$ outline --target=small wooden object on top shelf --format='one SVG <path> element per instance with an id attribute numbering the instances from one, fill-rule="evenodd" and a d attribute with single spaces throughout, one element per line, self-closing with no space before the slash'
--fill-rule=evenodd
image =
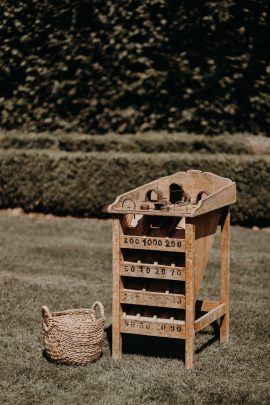
<path id="1" fill-rule="evenodd" d="M 185 339 L 185 363 L 187 368 L 193 368 L 195 359 L 195 334 L 216 320 L 220 319 L 220 342 L 229 342 L 229 283 L 230 261 L 230 215 L 229 206 L 236 202 L 236 184 L 229 179 L 220 177 L 211 173 L 194 170 L 189 170 L 158 179 L 117 197 L 114 203 L 109 206 L 108 210 L 113 216 L 113 312 L 112 323 L 113 331 L 112 354 L 115 359 L 120 359 L 122 354 L 122 333 Z M 219 224 L 221 228 L 221 280 L 219 301 L 197 300 L 213 241 Z"/>

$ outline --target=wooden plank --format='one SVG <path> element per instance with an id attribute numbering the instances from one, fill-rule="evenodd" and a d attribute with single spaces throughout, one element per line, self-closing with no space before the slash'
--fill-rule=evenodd
<path id="1" fill-rule="evenodd" d="M 165 215 L 168 217 L 190 217 L 192 212 L 196 206 L 195 204 L 193 204 L 183 207 L 177 207 L 177 209 L 173 209 L 169 211 L 166 211 L 166 214 L 162 211 L 154 209 L 145 210 L 135 209 L 131 210 L 125 209 L 112 209 L 108 212 L 112 213 L 119 214 L 128 214 L 132 213 L 134 215 L 155 216 L 164 217 Z"/>
<path id="2" fill-rule="evenodd" d="M 186 221 L 186 287 L 186 333 L 185 340 L 186 338 L 185 347 L 185 364 L 187 369 L 193 368 L 195 363 L 195 332 L 194 328 L 195 316 L 195 296 L 194 291 L 195 277 L 194 272 L 195 250 L 195 228 L 194 224 L 191 219 L 187 218 Z"/>
<path id="3" fill-rule="evenodd" d="M 220 214 L 220 210 L 216 210 L 204 215 L 199 216 L 199 217 L 194 219 L 195 229 L 195 298 L 197 298 L 200 290 L 201 285 L 206 268 L 209 256 L 214 240 L 221 213 Z"/>
<path id="4" fill-rule="evenodd" d="M 184 309 L 185 307 L 185 295 L 175 294 L 145 291 L 136 290 L 122 289 L 120 292 L 120 302 L 123 303 L 128 304 L 143 305 L 160 307 Z"/>
<path id="5" fill-rule="evenodd" d="M 222 217 L 221 228 L 221 295 L 220 300 L 225 306 L 225 312 L 224 316 L 221 320 L 220 325 L 220 342 L 229 342 L 229 299 L 230 277 L 230 209 L 228 206 L 224 211 L 224 216 Z"/>
<path id="6" fill-rule="evenodd" d="M 120 270 L 121 252 L 119 246 L 120 225 L 120 221 L 118 216 L 113 216 L 113 227 L 112 231 L 113 237 L 113 259 L 112 263 L 113 273 L 113 291 L 112 314 L 112 357 L 115 359 L 120 359 L 122 355 L 122 339 L 120 331 L 120 320 L 122 316 L 122 311 L 120 301 L 120 288 L 123 288 L 122 283 L 119 270 Z"/>
<path id="7" fill-rule="evenodd" d="M 171 280 L 175 280 L 180 281 L 185 280 L 185 268 L 181 267 L 162 265 L 155 264 L 137 263 L 126 261 L 120 264 L 120 276 L 136 277 L 149 278 Z"/>
<path id="8" fill-rule="evenodd" d="M 162 238 L 154 237 L 138 236 L 120 235 L 120 248 L 127 248 L 147 250 L 169 251 L 176 252 L 185 252 L 185 240 L 181 239 L 171 238 Z"/>
<path id="9" fill-rule="evenodd" d="M 197 300 L 195 305 L 196 311 L 207 312 L 208 312 L 220 305 L 220 302 L 216 301 L 201 300 Z"/>
<path id="10" fill-rule="evenodd" d="M 225 311 L 225 305 L 223 304 L 221 304 L 219 305 L 195 321 L 195 332 L 197 332 L 201 330 L 219 318 L 224 315 Z"/>
<path id="11" fill-rule="evenodd" d="M 130 316 L 127 316 L 122 319 L 121 324 L 121 333 L 137 334 L 141 335 L 163 337 L 172 338 L 185 339 L 185 323 L 180 321 L 171 321 L 161 318 L 154 320 L 150 318 L 144 317 L 139 318 Z"/>
<path id="12" fill-rule="evenodd" d="M 232 204 L 236 202 L 236 183 L 232 182 L 231 183 L 216 191 L 200 201 L 197 206 L 191 213 L 192 218 L 203 214 L 226 206 Z"/>

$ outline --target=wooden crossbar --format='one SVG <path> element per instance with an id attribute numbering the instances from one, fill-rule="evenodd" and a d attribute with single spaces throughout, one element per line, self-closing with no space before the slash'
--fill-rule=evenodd
<path id="1" fill-rule="evenodd" d="M 204 300 L 197 300 L 195 306 L 196 311 L 207 312 L 208 312 L 217 307 L 220 305 L 220 302 L 216 301 Z"/>
<path id="2" fill-rule="evenodd" d="M 225 306 L 224 304 L 220 304 L 195 321 L 195 332 L 197 332 L 201 330 L 213 322 L 218 319 L 225 314 Z"/>

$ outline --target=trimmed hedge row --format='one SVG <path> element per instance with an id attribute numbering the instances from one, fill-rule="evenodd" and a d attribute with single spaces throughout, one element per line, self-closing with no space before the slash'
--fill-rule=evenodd
<path id="1" fill-rule="evenodd" d="M 144 154 L 92 153 L 71 153 L 55 151 L 22 151 L 0 150 L 0 204 L 2 208 L 19 206 L 28 211 L 50 212 L 60 215 L 70 214 L 80 216 L 95 216 L 105 214 L 107 205 L 120 194 L 161 176 L 191 169 L 210 171 L 219 175 L 231 178 L 237 182 L 238 202 L 232 209 L 232 222 L 248 226 L 255 225 L 264 226 L 270 224 L 270 156 L 252 156 L 184 154 Z"/>
<path id="2" fill-rule="evenodd" d="M 191 153 L 195 152 L 206 153 L 249 154 L 270 154 L 270 139 L 262 136 L 255 136 L 243 134 L 228 135 L 221 135 L 217 137 L 212 137 L 200 135 L 180 133 L 176 134 L 170 134 L 166 132 L 129 135 L 121 136 L 114 134 L 92 136 L 77 134 L 27 134 L 11 131 L 0 133 L 0 147 L 4 149 L 14 148 L 15 149 L 48 149 L 72 152 L 106 152 L 113 151 L 117 152 L 148 153 L 181 153 L 186 152 Z"/>
<path id="3" fill-rule="evenodd" d="M 106 133 L 110 131 L 123 133 L 153 130 L 185 131 L 210 134 L 219 134 L 227 131 L 232 133 L 244 131 L 269 134 L 270 114 L 270 66 L 268 38 L 270 33 L 269 23 L 270 3 L 264 0 L 179 1 L 151 0 L 16 0 L 5 0 L 0 3 L 0 118 L 2 127 L 7 129 L 20 128 L 30 131 L 51 131 L 59 129 L 84 133 Z"/>

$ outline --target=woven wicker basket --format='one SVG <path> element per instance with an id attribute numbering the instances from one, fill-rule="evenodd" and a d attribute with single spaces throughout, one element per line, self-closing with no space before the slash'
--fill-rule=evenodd
<path id="1" fill-rule="evenodd" d="M 101 353 L 105 318 L 103 305 L 99 302 L 95 302 L 90 309 L 75 309 L 59 312 L 50 313 L 47 306 L 42 306 L 43 331 L 46 353 L 49 359 L 54 362 L 68 364 L 84 364 L 95 361 L 100 357 Z M 96 308 L 98 305 L 100 312 L 100 318 L 96 319 Z"/>

